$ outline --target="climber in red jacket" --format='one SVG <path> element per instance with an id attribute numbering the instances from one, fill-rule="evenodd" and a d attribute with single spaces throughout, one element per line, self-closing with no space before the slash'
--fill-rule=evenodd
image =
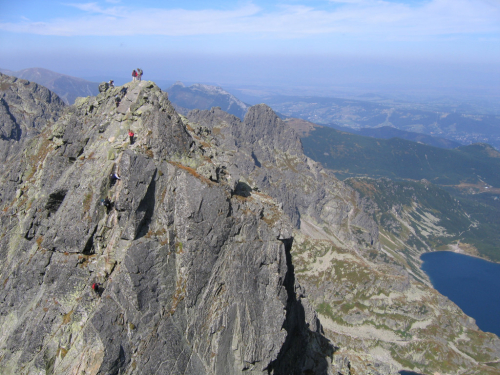
<path id="1" fill-rule="evenodd" d="M 102 292 L 102 289 L 100 284 L 98 283 L 93 283 L 92 286 L 92 290 L 99 296 L 101 296 Z"/>

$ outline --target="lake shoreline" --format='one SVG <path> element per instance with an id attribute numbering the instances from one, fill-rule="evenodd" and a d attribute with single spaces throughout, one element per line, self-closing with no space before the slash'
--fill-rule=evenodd
<path id="1" fill-rule="evenodd" d="M 500 323 L 497 318 L 500 314 L 500 296 L 497 291 L 500 290 L 500 264 L 483 258 L 449 250 L 441 250 L 424 253 L 419 257 L 422 262 L 420 268 L 428 277 L 434 289 L 451 300 L 467 315 L 473 318 L 480 329 L 485 332 L 490 332 L 500 337 Z"/>
<path id="2" fill-rule="evenodd" d="M 463 255 L 486 261 L 490 263 L 496 264 L 500 265 L 500 261 L 498 262 L 482 256 L 480 255 L 473 254 L 466 252 L 461 249 L 456 245 L 446 245 L 449 246 L 456 246 L 460 249 L 458 250 L 447 249 L 439 250 L 433 250 L 425 252 L 420 255 L 420 257 L 425 254 L 440 252 L 449 252 Z"/>

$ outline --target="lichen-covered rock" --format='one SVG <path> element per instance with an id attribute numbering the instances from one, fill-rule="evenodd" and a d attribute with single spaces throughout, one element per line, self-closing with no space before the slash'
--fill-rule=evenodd
<path id="1" fill-rule="evenodd" d="M 99 93 L 101 93 L 107 91 L 110 87 L 109 83 L 107 82 L 103 82 L 99 84 L 98 89 Z"/>

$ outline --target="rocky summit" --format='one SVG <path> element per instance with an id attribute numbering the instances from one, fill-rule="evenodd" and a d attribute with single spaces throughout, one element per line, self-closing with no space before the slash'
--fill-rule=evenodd
<path id="1" fill-rule="evenodd" d="M 4 168 L 0 170 L 0 284 L 0 374 L 396 374 L 400 369 L 433 370 L 493 374 L 499 373 L 492 364 L 500 360 L 500 342 L 496 336 L 484 333 L 451 302 L 433 290 L 423 274 L 409 269 L 404 257 L 384 250 L 376 222 L 370 213 L 370 202 L 303 154 L 300 138 L 267 105 L 252 106 L 242 120 L 217 108 L 179 115 L 161 90 L 152 82 L 142 81 L 111 88 L 103 85 L 98 96 L 77 99 L 74 105 L 66 107 L 51 93 L 37 98 L 38 86 L 1 75 L 2 108 L 26 108 L 11 113 L 35 114 L 2 116 Z M 32 125 L 36 117 L 36 132 L 17 132 Z M 434 346 L 436 359 L 426 356 Z M 32 100 L 41 111 L 29 110 Z M 21 86 L 33 94 L 20 95 Z"/>
<path id="2" fill-rule="evenodd" d="M 61 115 L 56 123 L 48 123 L 38 136 L 30 140 L 1 177 L 1 239 L 0 350 L 0 373 L 95 374 L 208 374 L 329 372 L 334 346 L 323 336 L 317 316 L 299 291 L 291 263 L 292 225 L 277 202 L 263 193 L 249 194 L 211 162 L 205 144 L 192 135 L 163 93 L 153 83 L 144 81 L 106 90 L 97 96 L 78 100 Z M 109 208 L 100 204 L 107 196 L 110 202 Z M 112 182 L 109 174 L 115 174 L 120 178 Z M 133 144 L 127 133 L 135 132 Z M 206 174 L 213 169 L 216 175 Z"/>

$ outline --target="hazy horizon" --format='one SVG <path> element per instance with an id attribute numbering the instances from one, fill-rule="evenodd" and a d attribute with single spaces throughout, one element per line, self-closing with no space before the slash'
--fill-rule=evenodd
<path id="1" fill-rule="evenodd" d="M 16 71 L 35 66 L 78 77 L 129 77 L 133 68 L 142 67 L 145 79 L 208 83 L 229 87 L 242 86 L 278 89 L 291 94 L 295 91 L 325 95 L 343 92 L 375 92 L 398 95 L 445 96 L 497 100 L 500 96 L 500 2 L 492 0 L 343 0 L 287 0 L 279 2 L 249 1 L 171 1 L 166 4 L 151 0 L 138 3 L 126 0 L 112 0 L 83 3 L 62 3 L 50 0 L 42 3 L 31 1 L 3 4 L 0 19 L 0 67 Z"/>

